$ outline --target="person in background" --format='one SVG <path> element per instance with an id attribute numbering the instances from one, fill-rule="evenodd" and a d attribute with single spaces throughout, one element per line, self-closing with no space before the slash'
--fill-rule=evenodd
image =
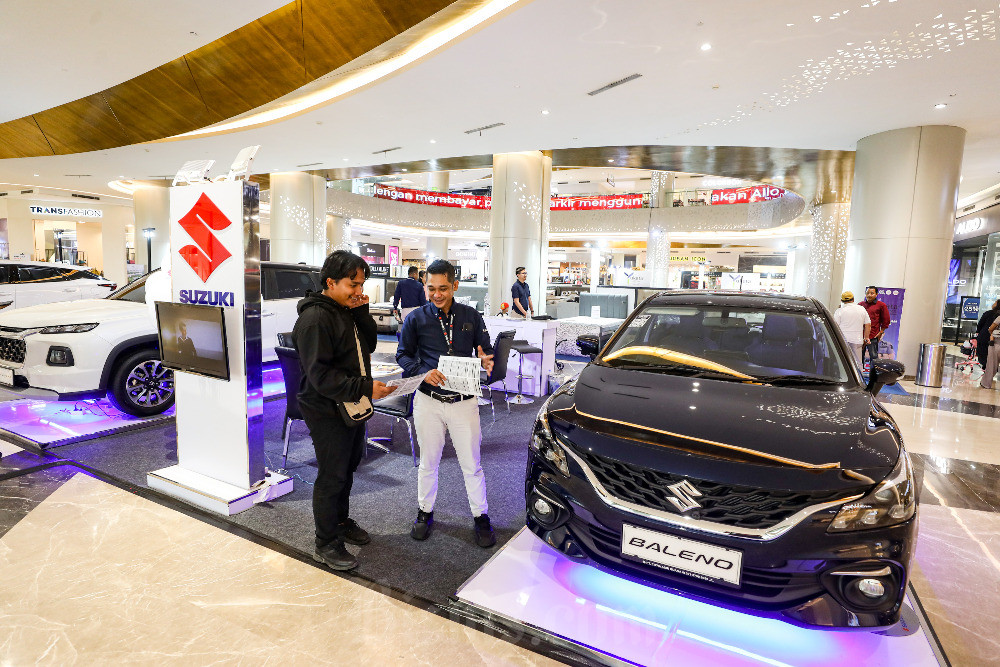
<path id="1" fill-rule="evenodd" d="M 412 265 L 408 270 L 408 278 L 397 283 L 393 298 L 393 310 L 399 313 L 401 308 L 401 315 L 396 315 L 401 323 L 406 318 L 408 314 L 427 302 L 424 285 L 418 278 L 418 268 Z"/>
<path id="2" fill-rule="evenodd" d="M 533 313 L 533 304 L 531 300 L 530 289 L 526 282 L 527 274 L 525 267 L 521 266 L 516 268 L 516 281 L 511 288 L 512 300 L 512 314 L 518 317 L 529 318 Z"/>
<path id="3" fill-rule="evenodd" d="M 983 367 L 983 375 L 980 381 L 980 387 L 991 390 L 993 386 L 993 380 L 1000 366 L 1000 333 L 998 329 L 1000 325 L 1000 299 L 993 304 L 993 308 L 982 316 L 979 324 L 982 324 L 989 314 L 993 312 L 992 321 L 981 329 L 977 326 L 977 356 L 981 355 L 981 351 L 985 346 L 985 362 L 982 362 L 983 357 L 979 356 Z"/>
<path id="4" fill-rule="evenodd" d="M 424 270 L 420 270 L 419 273 L 418 279 L 421 283 L 422 284 L 426 285 L 426 273 Z"/>
<path id="5" fill-rule="evenodd" d="M 477 396 L 463 395 L 440 388 L 446 378 L 437 368 L 441 356 L 478 357 L 483 368 L 490 372 L 493 366 L 492 345 L 483 317 L 474 308 L 454 301 L 454 293 L 458 286 L 454 265 L 444 260 L 436 260 L 427 268 L 430 302 L 416 310 L 404 321 L 396 358 L 406 378 L 428 373 L 414 397 L 414 422 L 420 453 L 418 476 L 418 513 L 411 530 L 411 538 L 425 541 L 432 532 L 433 514 L 438 488 L 438 470 L 448 430 L 464 477 L 466 490 L 474 522 L 475 541 L 480 547 L 487 548 L 495 545 L 495 535 L 489 519 L 484 474 L 480 462 L 481 430 Z"/>
<path id="6" fill-rule="evenodd" d="M 185 362 L 193 364 L 197 358 L 197 352 L 193 340 L 188 337 L 187 324 L 183 320 L 179 322 L 178 329 L 179 330 L 176 343 L 179 359 Z"/>
<path id="7" fill-rule="evenodd" d="M 864 362 L 864 351 L 868 352 L 869 363 L 878 359 L 878 350 L 880 341 L 891 322 L 891 318 L 887 305 L 877 298 L 878 294 L 877 286 L 867 286 L 866 291 L 866 298 L 860 305 L 867 311 L 871 323 L 869 342 L 864 346 L 862 357 L 862 366 Z"/>
<path id="8" fill-rule="evenodd" d="M 977 357 L 982 368 L 985 369 L 987 364 L 989 348 L 988 344 L 989 340 L 989 328 L 1000 316 L 1000 300 L 996 300 L 991 309 L 985 311 L 980 317 L 977 323 L 976 332 L 977 345 L 976 349 Z"/>
<path id="9" fill-rule="evenodd" d="M 862 364 L 863 346 L 870 342 L 871 320 L 866 310 L 861 306 L 855 303 L 853 293 L 849 291 L 844 291 L 841 297 L 841 306 L 834 314 L 834 319 L 844 338 L 850 347 L 859 366 Z"/>
<path id="10" fill-rule="evenodd" d="M 297 305 L 298 317 L 293 330 L 293 339 L 299 354 L 302 377 L 297 401 L 314 445 L 318 467 L 313 493 L 313 509 L 315 524 L 315 560 L 337 570 L 348 570 L 358 566 L 358 561 L 345 547 L 345 543 L 363 545 L 370 542 L 370 536 L 349 516 L 349 497 L 355 472 L 364 453 L 365 427 L 363 422 L 348 421 L 341 414 L 338 403 L 355 402 L 366 396 L 373 401 L 386 397 L 394 390 L 371 377 L 371 355 L 377 344 L 376 324 L 369 312 L 368 296 L 363 293 L 363 284 L 370 275 L 369 266 L 360 256 L 339 249 L 327 257 L 320 274 L 323 292 L 309 292 Z M 359 345 L 363 364 L 359 364 Z"/>

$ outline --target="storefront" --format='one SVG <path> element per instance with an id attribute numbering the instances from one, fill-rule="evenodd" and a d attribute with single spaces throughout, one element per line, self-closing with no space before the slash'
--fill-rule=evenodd
<path id="1" fill-rule="evenodd" d="M 968 337 L 975 332 L 975 327 L 979 314 L 990 307 L 997 298 L 997 287 L 1000 283 L 1000 277 L 994 274 L 993 257 L 990 251 L 991 236 L 1000 232 L 1000 205 L 995 205 L 958 218 L 956 222 L 952 257 L 949 262 L 947 296 L 942 319 L 942 340 L 955 342 Z"/>

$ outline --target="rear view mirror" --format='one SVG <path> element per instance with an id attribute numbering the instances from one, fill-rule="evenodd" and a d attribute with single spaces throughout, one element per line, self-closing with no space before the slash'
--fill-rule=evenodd
<path id="1" fill-rule="evenodd" d="M 585 334 L 577 337 L 577 344 L 583 355 L 587 356 L 592 360 L 596 357 L 600 350 L 600 346 L 599 337 L 595 335 Z"/>
<path id="2" fill-rule="evenodd" d="M 890 359 L 879 359 L 872 362 L 870 366 L 869 377 L 869 381 L 866 390 L 876 396 L 884 385 L 894 385 L 905 373 L 905 366 L 900 362 Z"/>

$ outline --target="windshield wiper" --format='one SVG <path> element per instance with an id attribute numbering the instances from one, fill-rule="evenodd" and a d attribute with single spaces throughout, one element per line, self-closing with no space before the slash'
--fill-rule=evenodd
<path id="1" fill-rule="evenodd" d="M 807 375 L 773 375 L 769 376 L 755 376 L 754 381 L 770 384 L 791 384 L 814 385 L 840 385 L 841 381 L 826 377 Z"/>

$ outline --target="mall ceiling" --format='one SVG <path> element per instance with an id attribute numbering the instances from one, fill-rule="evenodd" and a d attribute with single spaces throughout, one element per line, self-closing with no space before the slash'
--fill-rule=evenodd
<path id="1" fill-rule="evenodd" d="M 338 178 L 394 172 L 487 167 L 492 153 L 534 149 L 550 150 L 556 165 L 662 168 L 771 181 L 792 187 L 809 199 L 833 201 L 846 199 L 856 140 L 873 133 L 921 124 L 953 124 L 968 130 L 961 192 L 968 194 L 1000 182 L 1000 121 L 995 104 L 1000 92 L 997 1 L 865 0 L 775 0 L 753 3 L 707 0 L 697 3 L 656 0 L 520 0 L 498 16 L 402 70 L 286 119 L 241 131 L 71 155 L 0 160 L 0 181 L 109 192 L 106 182 L 119 178 L 149 179 L 170 176 L 184 160 L 209 157 L 225 166 L 243 145 L 262 145 L 255 167 L 261 171 L 316 170 Z M 357 60 L 306 88 L 309 92 L 347 80 L 364 64 Z M 223 82 L 232 88 L 259 86 L 242 71 Z M 587 93 L 634 74 L 641 76 L 592 96 Z M 296 101 L 294 92 L 280 99 L 281 106 Z M 122 31 L 132 28 L 127 17 L 116 26 Z M 503 123 L 480 133 L 473 128 Z M 37 67 L 41 87 L 47 75 Z"/>

